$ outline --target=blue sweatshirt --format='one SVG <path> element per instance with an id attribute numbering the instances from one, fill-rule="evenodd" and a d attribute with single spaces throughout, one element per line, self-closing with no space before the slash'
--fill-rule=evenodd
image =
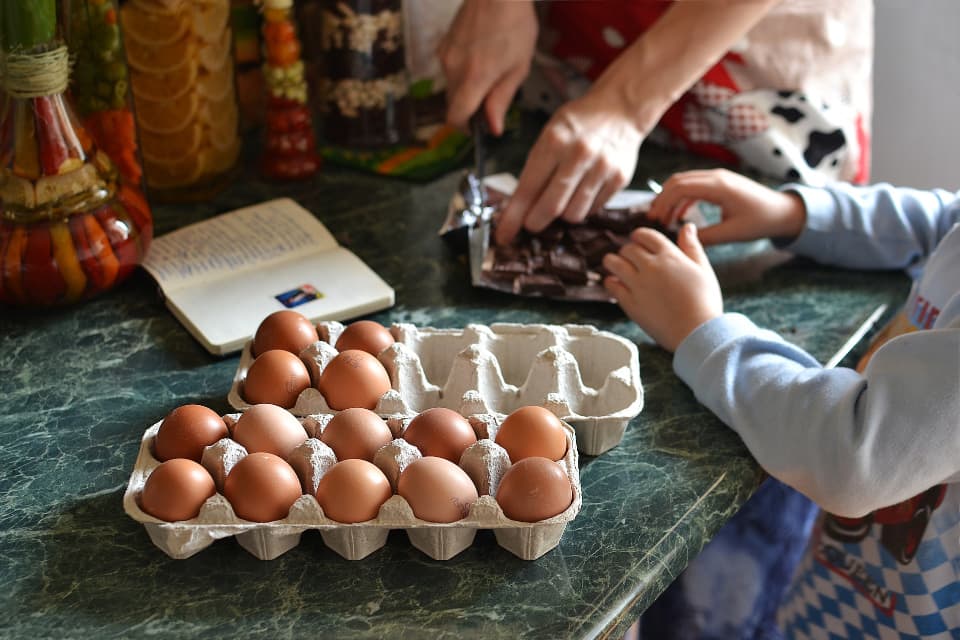
<path id="1" fill-rule="evenodd" d="M 770 331 L 760 329 L 743 315 L 728 313 L 699 327 L 677 348 L 673 368 L 702 402 L 738 433 L 764 470 L 809 496 L 824 510 L 781 617 L 789 637 L 949 637 L 960 628 L 960 485 L 960 389 L 960 217 L 960 193 L 896 189 L 885 184 L 866 188 L 837 185 L 824 189 L 790 186 L 803 199 L 807 212 L 806 230 L 786 249 L 823 263 L 852 268 L 905 269 L 917 277 L 904 309 L 913 329 L 878 348 L 864 371 L 823 368 L 812 356 Z"/>

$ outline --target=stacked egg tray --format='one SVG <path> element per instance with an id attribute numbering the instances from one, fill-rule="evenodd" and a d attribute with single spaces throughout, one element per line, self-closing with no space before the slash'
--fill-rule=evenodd
<path id="1" fill-rule="evenodd" d="M 642 411 L 643 396 L 636 345 L 620 336 L 585 325 L 559 325 L 498 323 L 490 325 L 471 324 L 462 329 L 419 328 L 410 324 L 395 324 L 389 329 L 396 342 L 377 356 L 390 376 L 392 389 L 381 397 L 375 410 L 382 418 L 409 417 L 431 407 L 444 407 L 466 414 L 507 414 L 524 405 L 539 405 L 549 409 L 574 428 L 579 452 L 595 457 L 620 443 L 629 421 Z M 314 383 L 337 352 L 334 347 L 345 326 L 338 322 L 322 322 L 317 325 L 321 339 L 300 353 Z M 247 371 L 253 361 L 252 342 L 246 344 L 227 400 L 234 409 L 243 410 L 250 406 L 242 394 Z M 297 416 L 333 413 L 320 392 L 313 386 L 302 391 L 290 412 Z"/>
<path id="2" fill-rule="evenodd" d="M 188 558 L 221 538 L 235 536 L 240 545 L 261 560 L 274 559 L 298 545 L 304 531 L 318 530 L 326 546 L 348 560 L 362 559 L 385 545 L 389 530 L 404 529 L 412 545 L 437 561 L 451 558 L 471 545 L 478 529 L 493 529 L 498 544 L 522 559 L 534 560 L 558 545 L 567 523 L 577 515 L 582 503 L 575 434 L 568 424 L 563 425 L 567 440 L 567 451 L 558 463 L 572 483 L 573 502 L 558 515 L 534 523 L 508 519 L 493 496 L 511 461 L 505 450 L 493 441 L 504 414 L 470 414 L 461 409 L 461 414 L 467 417 L 478 439 L 461 457 L 460 465 L 478 488 L 479 499 L 470 507 L 466 517 L 453 523 L 436 523 L 417 519 L 407 501 L 395 492 L 399 474 L 408 464 L 421 457 L 421 452 L 401 437 L 412 417 L 392 417 L 386 421 L 396 439 L 380 448 L 373 461 L 386 475 L 394 491 L 373 520 L 355 524 L 340 523 L 327 518 L 314 496 L 321 476 L 338 461 L 332 450 L 319 439 L 332 414 L 324 413 L 299 418 L 309 438 L 287 458 L 300 479 L 304 494 L 294 503 L 285 519 L 265 523 L 251 522 L 239 518 L 223 494 L 224 478 L 247 453 L 243 446 L 227 437 L 206 448 L 201 462 L 213 478 L 218 492 L 206 501 L 195 519 L 166 523 L 143 511 L 139 500 L 147 478 L 160 463 L 154 453 L 154 442 L 161 423 L 154 424 L 144 433 L 135 467 L 123 498 L 126 514 L 144 525 L 153 543 L 174 559 Z M 482 401 L 472 393 L 467 393 L 464 406 L 475 407 Z M 224 416 L 231 433 L 238 414 Z"/>

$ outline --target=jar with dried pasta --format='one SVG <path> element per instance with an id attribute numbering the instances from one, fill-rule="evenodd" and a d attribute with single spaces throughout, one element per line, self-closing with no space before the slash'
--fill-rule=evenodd
<path id="1" fill-rule="evenodd" d="M 324 142 L 338 146 L 367 149 L 409 143 L 413 136 L 413 112 L 405 60 L 401 0 L 328 0 L 323 3 L 321 48 L 322 58 L 318 96 Z"/>
<path id="2" fill-rule="evenodd" d="M 231 0 L 129 0 L 121 5 L 120 15 L 147 184 L 153 196 L 166 200 L 193 200 L 207 198 L 224 185 L 240 151 L 239 114 L 235 88 L 230 21 Z"/>

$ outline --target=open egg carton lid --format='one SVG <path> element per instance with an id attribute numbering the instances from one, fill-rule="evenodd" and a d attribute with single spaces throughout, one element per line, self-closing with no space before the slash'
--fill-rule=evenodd
<path id="1" fill-rule="evenodd" d="M 475 405 L 467 408 L 470 414 L 509 413 L 522 405 L 557 405 L 556 414 L 574 428 L 580 452 L 594 457 L 619 444 L 630 420 L 642 411 L 644 398 L 636 345 L 621 336 L 586 325 L 567 325 L 496 323 L 491 325 L 470 324 L 461 329 L 420 328 L 406 323 L 392 325 L 390 331 L 396 342 L 377 356 L 390 376 L 392 389 L 382 396 L 374 410 L 383 417 L 413 415 L 428 408 L 441 407 L 459 410 L 464 397 L 472 391 Z M 315 386 L 303 390 L 291 412 L 296 416 L 333 413 L 315 384 L 328 362 L 339 353 L 333 346 L 344 329 L 343 323 L 329 321 L 317 324 L 321 339 L 300 353 Z M 253 359 L 251 340 L 245 346 L 227 399 L 232 407 L 242 411 L 251 405 L 243 399 L 243 382 Z"/>
<path id="2" fill-rule="evenodd" d="M 327 518 L 313 494 L 321 477 L 336 461 L 335 454 L 318 438 L 332 416 L 324 414 L 300 419 L 309 437 L 288 459 L 301 481 L 304 494 L 294 503 L 285 519 L 264 523 L 240 519 L 223 494 L 223 483 L 231 468 L 247 454 L 242 446 L 227 437 L 205 449 L 202 464 L 211 473 L 218 492 L 206 501 L 195 519 L 165 523 L 142 510 L 140 496 L 147 478 L 161 462 L 153 455 L 154 440 L 161 423 L 154 424 L 145 431 L 134 468 L 124 495 L 124 511 L 132 518 L 144 525 L 153 543 L 173 559 L 185 559 L 199 552 L 219 539 L 235 536 L 240 545 L 260 560 L 274 559 L 298 545 L 303 531 L 318 530 L 325 544 L 347 560 L 361 560 L 385 545 L 390 529 L 405 529 L 411 544 L 435 560 L 448 560 L 472 545 L 477 529 L 493 529 L 498 544 L 523 560 L 535 560 L 558 545 L 568 522 L 574 519 L 582 505 L 576 438 L 569 424 L 562 424 L 568 441 L 564 457 L 557 461 L 571 483 L 573 497 L 569 506 L 557 515 L 534 523 L 509 519 L 494 498 L 500 480 L 511 464 L 508 454 L 494 439 L 504 416 L 500 414 L 469 415 L 464 412 L 479 439 L 465 451 L 459 463 L 477 487 L 479 498 L 460 521 L 439 524 L 417 518 L 407 501 L 395 492 L 400 472 L 422 454 L 401 437 L 411 418 L 392 418 L 387 421 L 396 438 L 379 449 L 373 463 L 383 470 L 395 491 L 372 521 L 353 524 L 340 523 Z"/>

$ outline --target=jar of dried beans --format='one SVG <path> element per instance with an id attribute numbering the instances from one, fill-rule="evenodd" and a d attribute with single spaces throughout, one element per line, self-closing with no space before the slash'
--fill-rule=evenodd
<path id="1" fill-rule="evenodd" d="M 328 144 L 353 148 L 368 149 L 408 143 L 413 139 L 413 112 L 405 61 L 401 0 L 328 0 L 323 3 L 321 48 L 322 66 L 318 91 L 319 111 L 322 116 L 323 139 Z"/>

